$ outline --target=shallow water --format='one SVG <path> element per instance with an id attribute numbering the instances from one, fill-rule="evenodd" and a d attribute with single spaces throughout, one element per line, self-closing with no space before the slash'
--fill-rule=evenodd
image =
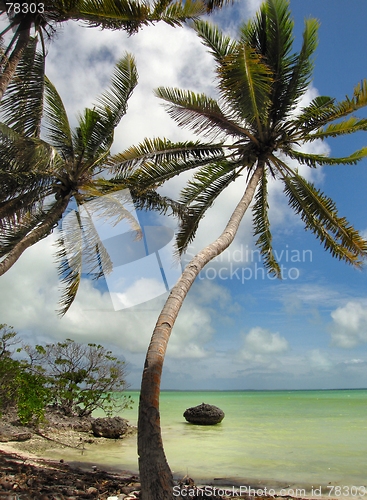
<path id="1" fill-rule="evenodd" d="M 209 480 L 216 478 L 231 478 L 230 484 L 237 480 L 239 484 L 265 484 L 269 486 L 303 485 L 309 488 L 328 485 L 367 486 L 366 474 L 367 438 L 367 390 L 342 390 L 336 391 L 175 392 L 168 391 L 161 394 L 161 417 L 163 440 L 168 461 L 176 476 L 188 474 L 196 479 Z M 92 445 L 82 452 L 63 450 L 65 459 L 82 460 L 118 466 L 131 470 L 137 471 L 136 436 L 97 447 Z M 209 427 L 187 424 L 182 415 L 185 409 L 203 402 L 219 406 L 226 414 L 221 424 Z M 126 411 L 121 415 L 135 424 L 137 419 L 138 392 L 131 392 L 135 402 L 133 410 Z"/>

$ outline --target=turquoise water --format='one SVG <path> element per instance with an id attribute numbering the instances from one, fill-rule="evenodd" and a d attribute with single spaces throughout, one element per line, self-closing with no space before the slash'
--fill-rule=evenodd
<path id="1" fill-rule="evenodd" d="M 201 392 L 161 392 L 161 419 L 163 439 L 168 462 L 177 476 L 188 474 L 195 479 L 210 480 L 217 478 L 230 479 L 229 484 L 236 480 L 239 484 L 290 485 L 315 486 L 332 484 L 342 485 L 367 486 L 366 474 L 367 450 L 367 390 L 343 390 L 339 391 Z M 136 436 L 104 446 L 92 447 L 74 459 L 120 466 L 132 470 L 137 471 Z M 203 402 L 218 406 L 226 413 L 223 422 L 215 427 L 196 426 L 186 423 L 182 415 L 185 409 Z M 133 410 L 126 411 L 121 415 L 135 424 L 137 420 L 138 392 L 131 392 L 135 402 Z"/>

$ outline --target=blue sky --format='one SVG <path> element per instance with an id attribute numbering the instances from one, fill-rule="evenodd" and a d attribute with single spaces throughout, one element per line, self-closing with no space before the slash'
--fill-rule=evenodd
<path id="1" fill-rule="evenodd" d="M 270 194 L 272 227 L 275 246 L 284 270 L 283 281 L 268 279 L 255 250 L 251 230 L 251 217 L 247 216 L 231 249 L 220 259 L 208 265 L 190 291 L 170 340 L 162 381 L 162 389 L 283 389 L 350 388 L 367 387 L 367 270 L 358 271 L 332 258 L 288 208 L 279 187 L 272 185 Z M 147 28 L 130 39 L 121 33 L 99 32 L 69 23 L 49 48 L 46 72 L 61 93 L 71 118 L 86 106 L 90 106 L 97 95 L 106 87 L 115 61 L 127 50 L 135 55 L 140 76 L 138 86 L 131 99 L 128 112 L 117 130 L 114 150 L 119 151 L 147 137 L 166 136 L 174 140 L 192 138 L 189 132 L 178 129 L 152 94 L 152 89 L 160 85 L 188 88 L 215 95 L 213 62 L 190 28 L 174 29 L 163 25 Z M 10 324 L 29 342 L 57 341 L 68 337 L 80 341 L 97 341 L 109 346 L 118 355 L 122 353 L 129 364 L 129 381 L 133 389 L 139 387 L 145 352 L 164 298 L 153 276 L 130 287 L 130 297 L 136 306 L 114 311 L 107 286 L 94 287 L 89 280 L 84 280 L 77 300 L 65 317 L 60 319 L 55 312 L 60 295 L 54 261 L 56 233 L 25 253 L 13 269 L 0 279 L 0 322 Z M 367 33 L 365 29 L 367 6 L 366 0 L 309 0 L 305 2 L 291 0 L 290 5 L 295 22 L 296 48 L 301 41 L 304 17 L 315 17 L 320 20 L 319 45 L 316 55 L 314 79 L 304 102 L 318 95 L 328 95 L 340 99 L 352 94 L 354 86 L 367 75 Z M 366 161 L 352 167 L 326 167 L 317 172 L 301 171 L 336 202 L 340 212 L 367 237 Z M 219 199 L 203 222 L 196 239 L 188 253 L 193 254 L 219 234 L 241 193 L 242 186 L 238 185 Z M 236 34 L 238 18 L 245 21 L 260 3 L 242 0 L 234 6 L 224 9 L 214 17 L 232 36 Z M 329 152 L 334 156 L 347 154 L 367 143 L 365 134 L 317 145 L 318 152 Z M 143 223 L 175 229 L 175 221 L 151 215 Z M 167 192 L 174 193 L 182 186 L 183 180 L 176 180 L 167 187 Z M 149 290 L 156 298 L 143 302 Z"/>

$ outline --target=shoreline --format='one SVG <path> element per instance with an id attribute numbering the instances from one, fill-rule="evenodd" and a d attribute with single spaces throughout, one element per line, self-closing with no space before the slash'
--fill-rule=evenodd
<path id="1" fill-rule="evenodd" d="M 87 461 L 68 461 L 46 458 L 31 452 L 19 449 L 19 443 L 11 442 L 6 443 L 0 442 L 0 499 L 2 496 L 4 484 L 11 479 L 15 485 L 19 500 L 28 499 L 47 500 L 53 498 L 79 498 L 106 500 L 110 496 L 115 496 L 125 492 L 129 498 L 139 498 L 139 476 L 137 472 L 121 467 Z M 315 487 L 313 493 L 302 485 L 297 485 L 292 483 L 270 486 L 259 480 L 248 481 L 237 478 L 224 477 L 209 479 L 192 478 L 187 477 L 179 478 L 174 476 L 175 481 L 174 492 L 174 498 L 192 498 L 196 489 L 196 498 L 208 499 L 213 498 L 235 498 L 249 500 L 255 498 L 270 499 L 279 498 L 293 500 L 315 500 L 319 499 L 348 500 L 366 500 L 367 495 L 347 495 L 342 493 L 338 495 L 332 494 L 319 487 Z M 55 474 L 59 480 L 59 485 L 48 486 L 50 475 L 55 479 Z M 22 477 L 32 478 L 31 485 L 22 483 Z M 104 491 L 97 490 L 103 482 L 104 486 Z M 81 487 L 82 482 L 83 490 L 75 490 L 77 486 Z M 47 496 L 47 490 L 52 490 L 51 496 Z M 68 496 L 64 493 L 71 493 L 74 487 L 73 494 Z M 128 494 L 134 491 L 136 496 Z M 183 492 L 182 497 L 178 496 Z"/>

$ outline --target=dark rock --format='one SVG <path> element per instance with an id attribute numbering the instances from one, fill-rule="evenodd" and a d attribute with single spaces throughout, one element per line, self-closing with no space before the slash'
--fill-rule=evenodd
<path id="1" fill-rule="evenodd" d="M 223 411 L 219 408 L 215 406 L 203 403 L 195 407 L 192 407 L 186 410 L 183 415 L 186 420 L 191 423 L 199 425 L 214 425 L 221 422 L 225 415 Z"/>
<path id="2" fill-rule="evenodd" d="M 114 417 L 98 418 L 92 421 L 92 430 L 95 437 L 103 437 L 113 439 L 117 439 L 126 434 L 128 430 L 128 422 L 127 420 L 117 416 L 118 417 Z"/>

